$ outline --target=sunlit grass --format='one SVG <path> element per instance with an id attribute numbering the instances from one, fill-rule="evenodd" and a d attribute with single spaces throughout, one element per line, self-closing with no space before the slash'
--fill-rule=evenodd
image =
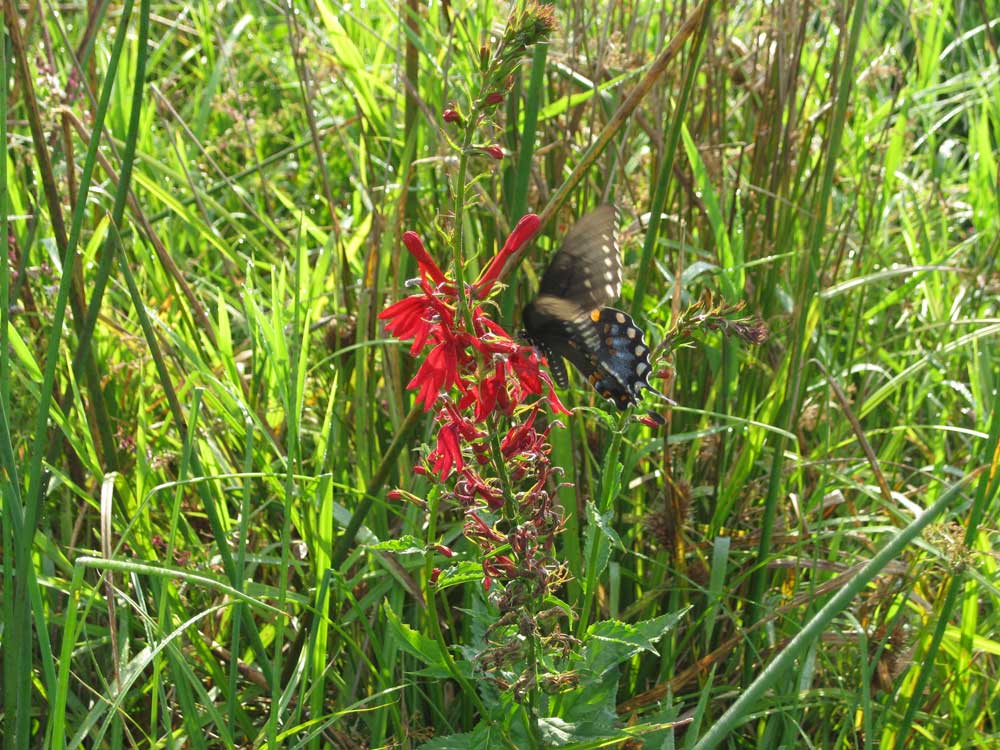
<path id="1" fill-rule="evenodd" d="M 0 432 L 4 747 L 407 747 L 477 726 L 477 703 L 433 661 L 436 632 L 468 668 L 486 610 L 477 570 L 426 606 L 428 560 L 422 552 L 373 550 L 374 543 L 424 536 L 426 514 L 385 496 L 395 486 L 427 499 L 433 483 L 413 471 L 435 436 L 432 420 L 412 403 L 410 346 L 386 338 L 377 315 L 417 272 L 399 237 L 413 228 L 444 266 L 457 166 L 443 109 L 467 106 L 482 45 L 503 26 L 508 9 L 497 5 L 165 4 L 100 7 L 90 28 L 83 9 L 6 2 L 2 80 L 9 82 L 0 117 L 6 144 L 0 229 L 10 239 L 0 281 Z M 617 131 L 604 128 L 694 8 L 647 4 L 557 7 L 560 30 L 526 62 L 488 135 L 508 152 L 502 162 L 482 162 L 463 220 L 477 269 L 525 212 L 547 209 L 604 131 L 614 133 L 548 223 L 493 312 L 513 332 L 548 257 L 573 219 L 605 200 L 623 208 L 624 300 L 655 342 L 706 289 L 764 319 L 772 336 L 758 347 L 703 329 L 670 356 L 674 379 L 657 381 L 678 403 L 661 431 L 616 418 L 584 383 L 561 395 L 577 412 L 552 433 L 552 458 L 572 485 L 556 490 L 567 517 L 558 552 L 574 576 L 563 598 L 592 622 L 637 622 L 678 614 L 654 654 L 635 655 L 617 673 L 619 719 L 659 748 L 667 732 L 654 723 L 687 719 L 672 735 L 684 747 L 988 747 L 997 740 L 996 406 L 999 320 L 996 16 L 989 3 L 945 6 L 753 4 L 712 8 L 705 40 L 681 36 L 680 53 Z M 599 580 L 585 571 L 592 500 L 619 539 Z M 440 540 L 469 560 L 457 514 L 436 518 Z M 891 561 L 877 556 L 897 538 L 908 542 Z M 822 609 L 841 591 L 843 608 Z"/>

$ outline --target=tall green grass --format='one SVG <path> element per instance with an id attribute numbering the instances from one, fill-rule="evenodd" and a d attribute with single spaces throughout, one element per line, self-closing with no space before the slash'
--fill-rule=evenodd
<path id="1" fill-rule="evenodd" d="M 191 3 L 54 6 L 5 0 L 0 103 L 0 235 L 10 238 L 0 271 L 0 450 L 4 747 L 408 747 L 475 727 L 488 689 L 467 667 L 485 609 L 478 571 L 465 569 L 461 521 L 414 470 L 435 429 L 406 388 L 415 368 L 406 345 L 387 339 L 376 316 L 416 272 L 398 238 L 412 228 L 445 265 L 456 166 L 442 110 L 469 97 L 481 47 L 507 18 L 500 4 Z M 567 225 L 594 205 L 611 199 L 624 209 L 625 300 L 655 342 L 707 289 L 765 319 L 772 336 L 757 348 L 703 328 L 669 354 L 674 380 L 659 382 L 677 402 L 662 430 L 605 416 L 606 406 L 581 382 L 562 396 L 579 410 L 552 434 L 552 455 L 572 485 L 556 489 L 567 519 L 559 553 L 574 576 L 564 595 L 587 624 L 678 616 L 653 653 L 634 654 L 616 673 L 621 734 L 646 732 L 647 747 L 987 748 L 998 742 L 997 401 L 1000 320 L 997 6 L 979 4 L 785 3 L 712 6 L 703 36 L 690 5 L 558 5 L 559 32 L 526 63 L 490 134 L 509 154 L 474 183 L 463 219 L 468 254 L 482 264 L 525 211 L 545 212 L 543 233 L 502 296 L 496 316 L 511 331 Z M 430 525 L 468 579 L 427 599 L 433 558 L 411 545 L 391 552 L 377 543 L 425 538 L 429 518 L 419 507 L 385 499 L 398 486 L 440 508 Z M 617 544 L 587 546 L 597 507 Z M 623 107 L 671 42 L 662 78 Z M 611 742 L 576 730 L 574 748 Z"/>

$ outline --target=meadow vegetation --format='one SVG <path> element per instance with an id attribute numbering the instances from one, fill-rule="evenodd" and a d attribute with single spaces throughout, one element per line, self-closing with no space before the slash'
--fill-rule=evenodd
<path id="1" fill-rule="evenodd" d="M 260 1 L 51 3 L 3 0 L 0 192 L 0 404 L 2 744 L 6 748 L 887 748 L 988 748 L 1000 744 L 1000 601 L 997 534 L 1000 244 L 1000 3 L 974 2 L 569 3 Z M 672 397 L 620 413 L 577 376 L 556 398 L 518 333 L 522 309 L 569 226 L 604 202 L 618 205 L 625 282 L 621 301 L 655 348 L 653 385 Z M 460 338 L 456 370 L 446 370 L 439 336 Z M 496 363 L 489 399 L 482 373 Z"/>

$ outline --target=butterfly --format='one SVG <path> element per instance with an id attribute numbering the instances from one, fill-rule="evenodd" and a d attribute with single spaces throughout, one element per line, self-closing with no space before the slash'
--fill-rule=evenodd
<path id="1" fill-rule="evenodd" d="M 643 387 L 663 396 L 648 383 L 650 350 L 644 341 L 643 333 L 626 312 L 605 305 L 618 299 L 622 284 L 622 264 L 618 239 L 616 211 L 613 206 L 604 205 L 583 217 L 572 227 L 541 280 L 538 296 L 523 309 L 523 320 L 526 337 L 546 358 L 556 384 L 564 388 L 569 384 L 564 359 L 569 360 L 601 396 L 612 401 L 620 410 L 636 404 Z"/>

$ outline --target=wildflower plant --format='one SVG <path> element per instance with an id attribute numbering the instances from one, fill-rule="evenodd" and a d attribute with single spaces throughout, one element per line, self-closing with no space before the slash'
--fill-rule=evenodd
<path id="1" fill-rule="evenodd" d="M 467 278 L 468 254 L 463 244 L 463 225 L 470 165 L 504 158 L 499 145 L 477 143 L 477 136 L 512 87 L 515 70 L 532 46 L 550 36 L 555 24 L 551 7 L 531 3 L 512 16 L 492 51 L 487 44 L 480 51 L 480 84 L 464 111 L 453 103 L 442 115 L 446 127 L 458 127 L 460 139 L 455 141 L 459 164 L 454 186 L 455 204 L 451 275 L 444 272 L 416 232 L 406 232 L 401 239 L 418 266 L 417 293 L 389 305 L 380 315 L 389 334 L 412 342 L 409 353 L 421 362 L 408 386 L 436 424 L 435 441 L 417 471 L 434 481 L 429 504 L 401 490 L 391 496 L 414 500 L 429 509 L 427 549 L 448 559 L 455 553 L 435 539 L 440 502 L 447 501 L 461 513 L 464 535 L 475 552 L 482 590 L 496 617 L 469 669 L 454 668 L 454 676 L 478 675 L 481 689 L 490 684 L 518 704 L 534 706 L 539 689 L 561 689 L 574 680 L 554 666 L 575 642 L 560 626 L 570 608 L 559 605 L 556 596 L 570 574 L 554 553 L 563 518 L 551 494 L 562 473 L 550 460 L 549 431 L 559 423 L 552 417 L 569 413 L 560 402 L 534 348 L 516 340 L 492 317 L 490 300 L 512 260 L 539 231 L 540 219 L 532 213 L 521 218 L 501 249 L 474 280 Z M 427 580 L 432 610 L 440 570 L 435 566 Z M 534 709 L 525 725 L 535 745 L 539 737 Z"/>
<path id="2" fill-rule="evenodd" d="M 435 652 L 478 709 L 480 721 L 469 741 L 472 746 L 544 747 L 576 725 L 588 727 L 581 736 L 594 736 L 594 726 L 615 732 L 617 682 L 610 670 L 652 645 L 675 620 L 670 615 L 634 625 L 573 619 L 573 608 L 560 598 L 571 574 L 558 555 L 557 537 L 563 529 L 563 515 L 552 494 L 562 480 L 562 469 L 551 462 L 549 436 L 567 414 L 534 348 L 516 340 L 493 318 L 491 301 L 505 273 L 540 228 L 539 216 L 522 216 L 500 250 L 472 280 L 463 227 L 471 170 L 504 157 L 501 147 L 480 141 L 480 134 L 512 88 L 516 70 L 533 45 L 545 40 L 556 26 L 551 7 L 530 2 L 512 15 L 493 49 L 484 44 L 479 53 L 479 82 L 464 107 L 452 101 L 442 114 L 445 129 L 455 129 L 458 167 L 454 180 L 454 225 L 448 249 L 427 248 L 417 232 L 404 232 L 402 242 L 417 264 L 420 277 L 408 283 L 418 291 L 389 305 L 379 314 L 387 333 L 411 343 L 408 351 L 420 363 L 407 386 L 436 425 L 433 442 L 415 470 L 433 483 L 425 499 L 403 490 L 392 491 L 390 498 L 410 501 L 427 511 L 426 537 L 421 544 L 428 557 L 425 585 L 430 620 L 439 642 Z M 489 616 L 476 641 L 461 648 L 466 662 L 456 665 L 438 627 L 436 595 L 443 587 L 467 581 L 473 565 Z M 438 522 L 443 506 L 458 512 L 472 559 L 462 559 L 438 537 Z M 444 572 L 433 563 L 442 558 L 453 562 Z M 438 260 L 450 254 L 452 263 L 447 273 Z M 596 530 L 587 543 L 598 554 Z"/>

